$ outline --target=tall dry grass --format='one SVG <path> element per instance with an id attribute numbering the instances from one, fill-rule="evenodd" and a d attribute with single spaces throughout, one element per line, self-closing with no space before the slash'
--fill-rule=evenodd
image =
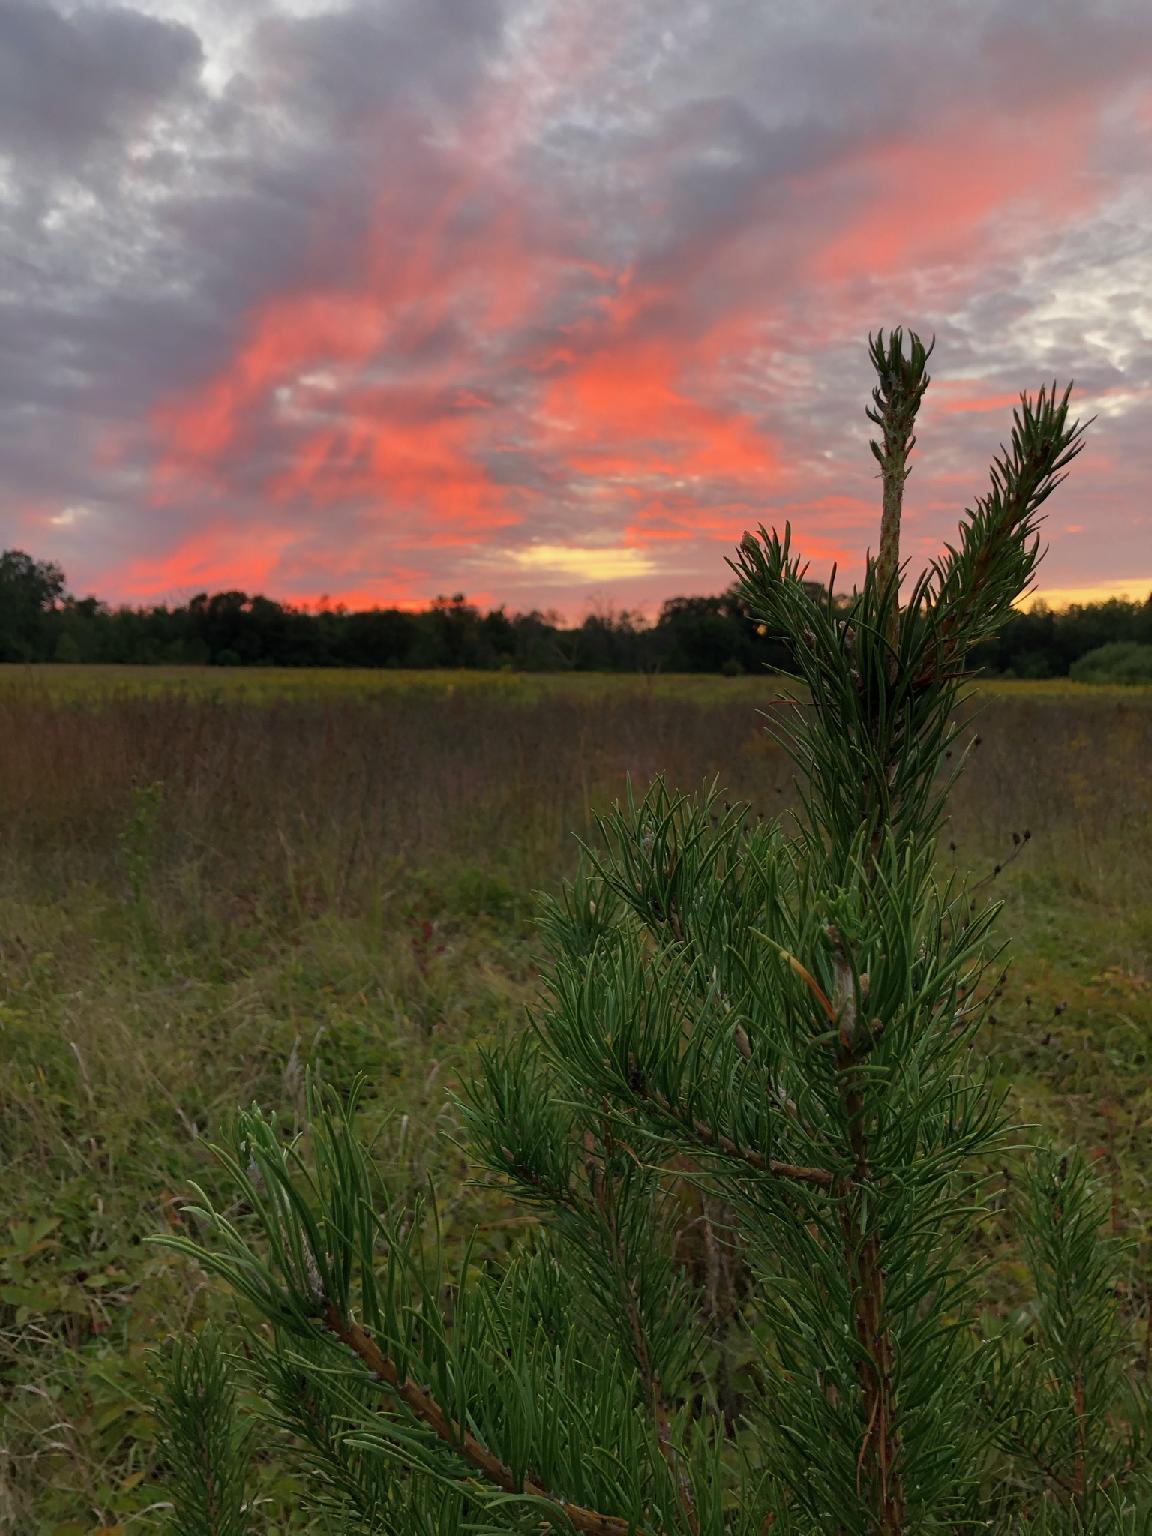
<path id="1" fill-rule="evenodd" d="M 746 700 L 678 698 L 625 683 L 595 696 L 561 689 L 525 703 L 498 694 L 412 691 L 374 697 L 228 703 L 192 696 L 121 696 L 87 705 L 11 689 L 0 694 L 0 793 L 5 877 L 50 893 L 75 887 L 76 881 L 116 882 L 133 855 L 151 860 L 158 893 L 194 889 L 206 900 L 228 904 L 271 889 L 352 910 L 373 899 L 400 871 L 450 862 L 489 867 L 520 883 L 551 882 L 572 864 L 572 833 L 586 828 L 591 811 L 621 792 L 627 775 L 642 785 L 658 772 L 687 789 L 716 774 L 733 795 L 772 815 L 792 801 L 790 767 Z M 1139 873 L 1152 841 L 1152 694 L 1130 697 L 992 697 L 981 700 L 974 728 L 980 739 L 954 797 L 951 840 L 976 859 L 1011 849 L 1013 832 L 1031 831 L 1034 860 L 1073 866 L 1091 878 L 1125 879 Z M 151 794 L 145 825 L 140 826 L 142 797 Z"/>

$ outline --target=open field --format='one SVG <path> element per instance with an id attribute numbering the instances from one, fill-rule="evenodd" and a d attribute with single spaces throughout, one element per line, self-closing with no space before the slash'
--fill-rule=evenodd
<path id="1" fill-rule="evenodd" d="M 154 1440 L 146 1405 L 148 1351 L 165 1336 L 231 1304 L 182 1259 L 141 1245 L 146 1235 L 176 1223 L 186 1180 L 216 1177 L 202 1141 L 237 1104 L 255 1098 L 298 1116 L 308 1064 L 343 1086 L 363 1071 L 373 1086 L 366 1114 L 398 1176 L 417 1184 L 437 1172 L 450 1231 L 483 1218 L 490 1248 L 508 1241 L 510 1217 L 494 1196 L 475 1189 L 453 1144 L 446 1093 L 477 1041 L 515 1023 L 536 992 L 539 951 L 531 923 L 533 891 L 554 886 L 575 867 L 574 837 L 631 777 L 693 788 L 714 774 L 766 816 L 793 804 L 790 768 L 755 717 L 775 686 L 765 679 L 244 671 L 49 667 L 0 669 L 0 1153 L 5 1171 L 0 1237 L 0 1529 L 26 1536 L 104 1536 L 155 1529 Z M 1114 1222 L 1144 1244 L 1132 1267 L 1133 1326 L 1147 1327 L 1148 1221 L 1152 1203 L 1152 887 L 1152 691 L 1019 683 L 981 688 L 980 745 L 958 790 L 940 859 L 988 880 L 981 895 L 1002 898 L 1015 958 L 988 1045 L 1014 1086 L 1020 1113 L 1091 1150 L 1114 1189 Z M 272 1457 L 265 1466 L 266 1530 L 295 1530 L 293 1489 Z"/>
<path id="2" fill-rule="evenodd" d="M 30 691 L 51 699 L 100 700 L 125 694 L 180 694 L 221 701 L 284 699 L 390 698 L 399 693 L 472 694 L 533 702 L 560 693 L 586 697 L 625 692 L 681 699 L 741 702 L 754 709 L 777 686 L 770 677 L 746 675 L 731 678 L 717 674 L 619 674 L 591 671 L 549 673 L 448 669 L 413 670 L 328 668 L 89 665 L 0 663 L 0 693 Z M 1084 684 L 1063 678 L 1042 681 L 990 680 L 979 683 L 981 696 L 1041 701 L 1112 698 L 1133 700 L 1150 691 L 1123 685 Z"/>

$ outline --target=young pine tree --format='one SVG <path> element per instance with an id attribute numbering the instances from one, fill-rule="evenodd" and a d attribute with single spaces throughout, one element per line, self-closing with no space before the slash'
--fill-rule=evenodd
<path id="1" fill-rule="evenodd" d="M 482 1057 L 462 1103 L 475 1157 L 540 1217 L 518 1255 L 504 1267 L 464 1257 L 449 1274 L 432 1213 L 395 1203 L 352 1129 L 357 1107 L 314 1088 L 307 1136 L 287 1142 L 274 1116 L 245 1112 L 220 1156 L 240 1202 L 226 1211 L 197 1192 L 205 1243 L 165 1239 L 226 1279 L 250 1305 L 244 1369 L 266 1417 L 305 1466 L 319 1528 L 342 1532 L 575 1531 L 590 1536 L 869 1536 L 873 1533 L 1142 1532 L 1151 1513 L 1140 1409 L 1131 1397 L 1127 1334 L 1114 1298 L 1118 1256 L 1101 1236 L 1096 1196 L 1078 1161 L 1039 1158 L 1020 1214 L 1036 1295 L 1001 1328 L 982 1328 L 975 1231 L 988 1210 L 987 1175 L 1010 1124 L 977 1046 L 994 909 L 977 910 L 961 882 L 938 883 L 934 862 L 968 652 L 1004 620 L 1037 568 L 1039 511 L 1082 444 L 1064 392 L 1022 398 L 1011 436 L 957 538 L 901 596 L 900 510 L 930 349 L 897 331 L 870 343 L 884 506 L 878 554 L 847 604 L 815 595 L 786 531 L 745 535 L 734 563 L 750 613 L 793 641 L 803 691 L 771 709 L 770 727 L 800 768 L 802 812 L 791 825 L 768 825 L 708 791 L 692 799 L 656 786 L 605 817 L 578 880 L 542 912 L 553 965 L 530 1031 Z M 204 1431 L 187 1391 L 166 1427 L 177 1469 L 232 1439 Z M 204 1514 L 178 1530 L 234 1531 Z"/>

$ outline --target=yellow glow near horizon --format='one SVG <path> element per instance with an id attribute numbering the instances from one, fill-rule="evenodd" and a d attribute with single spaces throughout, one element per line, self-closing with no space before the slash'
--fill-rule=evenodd
<path id="1" fill-rule="evenodd" d="M 1077 604 L 1082 605 L 1102 602 L 1112 599 L 1143 602 L 1152 594 L 1152 573 L 1140 577 L 1120 578 L 1083 586 L 1049 587 L 1045 586 L 1028 595 L 1018 606 L 1027 609 L 1042 601 L 1055 610 Z"/>
<path id="2" fill-rule="evenodd" d="M 581 546 L 534 545 L 510 553 L 517 564 L 526 570 L 589 581 L 607 581 L 650 574 L 656 567 L 650 556 L 642 550 L 630 547 L 607 547 L 601 548 Z"/>

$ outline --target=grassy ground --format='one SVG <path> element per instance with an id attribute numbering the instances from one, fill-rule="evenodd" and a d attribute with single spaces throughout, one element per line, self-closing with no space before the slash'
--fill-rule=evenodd
<path id="1" fill-rule="evenodd" d="M 771 685 L 763 676 L 724 677 L 718 674 L 667 674 L 623 675 L 592 672 L 518 673 L 512 671 L 343 669 L 261 667 L 233 669 L 185 666 L 26 664 L 0 663 L 0 692 L 30 692 L 53 699 L 99 700 L 126 694 L 185 695 L 225 702 L 282 699 L 386 698 L 411 693 L 441 696 L 462 693 L 535 702 L 562 693 L 585 697 L 627 692 L 679 699 L 741 701 L 755 708 Z M 989 697 L 1040 700 L 1131 698 L 1147 691 L 1126 686 L 1078 683 L 1066 678 L 1046 681 L 994 680 L 981 684 L 981 692 Z"/>
<path id="2" fill-rule="evenodd" d="M 634 776 L 692 787 L 713 773 L 768 815 L 791 803 L 790 771 L 754 718 L 764 681 L 366 674 L 186 673 L 174 689 L 164 674 L 58 668 L 0 676 L 0 1153 L 6 1173 L 0 1203 L 0 1531 L 42 1536 L 148 1531 L 159 1519 L 147 1394 L 148 1350 L 227 1302 L 182 1260 L 142 1245 L 148 1234 L 177 1223 L 186 1180 L 216 1177 L 202 1141 L 237 1104 L 255 1098 L 298 1117 L 308 1064 L 341 1085 L 368 1074 L 371 1126 L 401 1180 L 438 1174 L 457 1231 L 479 1216 L 493 1246 L 510 1238 L 509 1214 L 475 1191 L 450 1140 L 446 1092 L 477 1041 L 516 1020 L 538 985 L 531 895 L 573 869 L 573 835 Z M 1094 1150 L 1115 1190 L 1114 1222 L 1139 1238 L 1152 1208 L 1148 1055 L 1152 1032 L 1152 775 L 1152 693 L 1020 685 L 985 691 L 977 747 L 941 853 L 1001 896 L 1016 958 L 989 1041 L 1025 1115 Z M 266 1529 L 292 1530 L 293 1490 L 271 1460 L 266 1469 Z M 1148 1303 L 1134 1278 L 1133 1310 Z"/>

